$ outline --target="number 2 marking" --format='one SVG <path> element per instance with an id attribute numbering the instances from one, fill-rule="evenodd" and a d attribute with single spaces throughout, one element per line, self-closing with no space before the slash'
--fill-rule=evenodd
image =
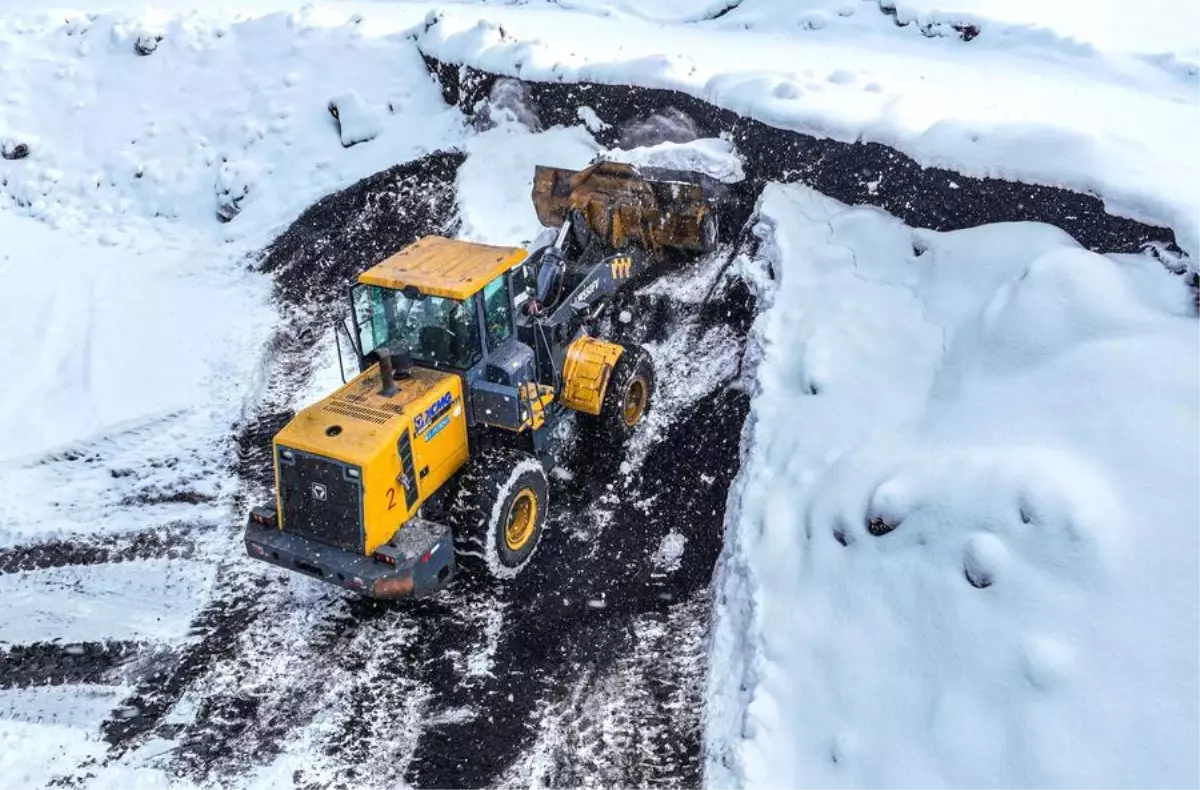
<path id="1" fill-rule="evenodd" d="M 389 510 L 393 509 L 396 505 L 395 500 L 395 495 L 396 493 L 395 488 L 389 488 L 386 493 L 388 501 L 388 505 L 387 509 Z"/>

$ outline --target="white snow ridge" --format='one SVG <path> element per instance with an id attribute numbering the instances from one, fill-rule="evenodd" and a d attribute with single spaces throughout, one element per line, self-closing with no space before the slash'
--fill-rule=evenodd
<path id="1" fill-rule="evenodd" d="M 759 231 L 780 282 L 756 328 L 761 354 L 739 495 L 732 514 L 710 681 L 709 778 L 714 784 L 757 786 L 1188 786 L 1195 783 L 1198 734 L 1197 541 L 1198 332 L 1181 283 L 1163 269 L 1147 270 L 1139 259 L 1091 254 L 1046 225 L 1000 225 L 942 234 L 913 230 L 875 210 L 845 207 L 802 188 L 768 188 Z"/>

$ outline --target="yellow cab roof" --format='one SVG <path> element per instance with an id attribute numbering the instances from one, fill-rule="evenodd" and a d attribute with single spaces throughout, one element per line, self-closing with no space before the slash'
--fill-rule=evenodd
<path id="1" fill-rule="evenodd" d="M 527 255 L 526 249 L 492 246 L 450 239 L 431 235 L 419 240 L 374 266 L 358 277 L 360 283 L 396 289 L 412 286 L 425 295 L 465 299 L 477 292 L 496 277 L 520 263 Z"/>

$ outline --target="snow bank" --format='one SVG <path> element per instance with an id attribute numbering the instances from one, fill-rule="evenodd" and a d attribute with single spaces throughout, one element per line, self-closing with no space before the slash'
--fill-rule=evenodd
<path id="1" fill-rule="evenodd" d="M 10 352 L 0 356 L 0 373 L 8 383 L 0 397 L 0 429 L 7 435 L 0 461 L 19 465 L 73 444 L 115 441 L 166 419 L 177 453 L 194 461 L 193 477 L 202 476 L 203 456 L 226 451 L 206 437 L 225 434 L 245 402 L 253 401 L 262 345 L 276 318 L 267 280 L 249 273 L 250 256 L 317 197 L 396 163 L 462 140 L 461 114 L 444 105 L 411 41 L 391 25 L 368 36 L 361 16 L 308 8 L 249 19 L 202 13 L 31 14 L 0 19 L 1 86 L 0 139 L 10 151 L 19 141 L 30 149 L 24 158 L 0 161 L 0 266 L 6 286 L 0 296 L 0 323 Z M 29 503 L 0 505 L 0 541 L 61 523 L 63 509 Z M 45 469 L 13 466 L 8 472 L 24 485 L 52 474 Z M 135 53 L 136 41 L 149 34 L 161 38 L 148 56 Z M 328 113 L 330 96 L 343 105 L 341 130 Z M 156 457 L 165 447 L 151 444 L 141 448 Z M 91 501 L 95 485 L 75 495 Z"/>
<path id="2" fill-rule="evenodd" d="M 197 12 L 173 16 L 161 13 L 54 14 L 0 19 L 0 52 L 3 58 L 1 138 L 37 138 L 29 156 L 19 161 L 0 161 L 0 205 L 85 236 L 100 232 L 140 234 L 168 227 L 196 228 L 214 237 L 258 244 L 320 196 L 362 177 L 462 139 L 460 113 L 445 107 L 416 50 L 398 23 L 419 23 L 421 11 L 377 27 L 341 10 L 308 7 L 249 19 Z M 137 56 L 133 43 L 148 29 L 163 37 L 151 55 Z M 218 206 L 234 205 L 242 216 L 223 230 L 212 231 Z M 328 111 L 332 101 L 345 103 L 342 128 Z"/>
<path id="3" fill-rule="evenodd" d="M 1195 365 L 1200 348 L 1185 289 L 1178 279 L 1125 256 L 1110 258 L 1083 251 L 1057 229 L 1035 224 L 996 225 L 944 234 L 910 229 L 880 211 L 845 207 L 800 187 L 770 187 L 762 200 L 759 236 L 778 281 L 754 330 L 761 354 L 747 439 L 748 453 L 731 513 L 710 683 L 708 782 L 744 786 L 1194 786 L 1197 782 L 1200 656 L 1196 598 L 1200 401 Z"/>
<path id="4" fill-rule="evenodd" d="M 372 107 L 353 89 L 338 95 L 329 101 L 329 111 L 337 121 L 342 145 L 347 148 L 360 143 L 372 140 L 379 134 L 383 127 L 380 110 Z"/>
<path id="5" fill-rule="evenodd" d="M 1196 76 L 1195 66 L 1200 60 L 1200 7 L 1193 3 L 1170 0 L 1144 0 L 1136 4 L 1113 2 L 1087 4 L 1064 2 L 1048 4 L 1037 0 L 901 0 L 895 5 L 901 17 L 970 16 L 978 20 L 984 31 L 994 30 L 1006 42 L 1023 39 L 1046 40 L 1045 33 L 1050 32 L 1066 47 L 1072 45 L 1077 49 L 1135 53 L 1145 55 L 1166 55 L 1192 67 L 1191 76 Z"/>

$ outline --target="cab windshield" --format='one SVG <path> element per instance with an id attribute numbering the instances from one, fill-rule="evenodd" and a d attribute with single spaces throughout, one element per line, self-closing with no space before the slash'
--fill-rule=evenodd
<path id="1" fill-rule="evenodd" d="M 402 291 L 370 285 L 357 285 L 352 291 L 352 300 L 363 354 L 367 354 L 383 345 L 408 348 L 415 363 L 433 367 L 447 367 L 465 371 L 482 358 L 482 345 L 476 311 L 475 296 L 462 300 L 416 294 L 408 295 Z"/>

